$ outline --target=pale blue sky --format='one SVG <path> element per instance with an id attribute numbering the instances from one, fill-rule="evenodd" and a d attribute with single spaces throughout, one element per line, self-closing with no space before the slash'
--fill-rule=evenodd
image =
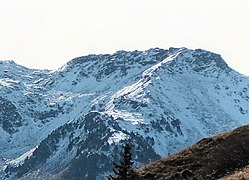
<path id="1" fill-rule="evenodd" d="M 174 47 L 202 48 L 221 54 L 228 64 L 233 68 L 242 73 L 249 75 L 249 0 L 127 0 L 123 1 L 119 0 L 0 0 L 0 59 L 3 60 L 11 59 L 22 65 L 33 68 L 43 68 L 54 69 L 58 68 L 74 57 L 85 55 L 92 53 L 96 54 L 103 53 L 112 53 L 118 50 L 143 50 L 155 47 L 167 48 Z"/>

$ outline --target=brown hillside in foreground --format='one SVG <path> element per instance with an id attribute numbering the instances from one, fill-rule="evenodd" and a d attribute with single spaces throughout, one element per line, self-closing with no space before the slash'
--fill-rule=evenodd
<path id="1" fill-rule="evenodd" d="M 232 174 L 229 174 L 220 179 L 221 180 L 249 180 L 249 168 L 248 166 L 244 168 L 231 173 Z"/>
<path id="2" fill-rule="evenodd" d="M 230 132 L 221 134 L 214 137 L 209 138 L 205 138 L 200 141 L 192 146 L 180 152 L 150 164 L 138 170 L 139 173 L 142 177 L 142 179 L 182 179 L 196 179 L 200 180 L 205 179 L 218 179 L 223 177 L 228 174 L 232 173 L 239 169 L 246 167 L 249 163 L 249 124 L 236 129 Z"/>

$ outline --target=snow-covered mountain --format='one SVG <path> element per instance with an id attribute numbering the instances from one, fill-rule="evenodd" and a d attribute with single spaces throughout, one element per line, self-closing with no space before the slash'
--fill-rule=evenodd
<path id="1" fill-rule="evenodd" d="M 199 49 L 193 50 L 182 48 L 171 48 L 167 50 L 155 48 L 144 51 L 135 51 L 131 52 L 119 51 L 111 55 L 90 55 L 73 59 L 60 69 L 53 71 L 28 69 L 16 64 L 12 61 L 0 61 L 0 131 L 1 135 L 0 144 L 0 177 L 4 179 L 16 179 L 24 176 L 24 179 L 33 178 L 38 176 L 59 179 L 103 179 L 112 170 L 112 161 L 116 159 L 121 149 L 122 144 L 129 141 L 133 146 L 134 158 L 138 167 L 184 148 L 205 137 L 249 123 L 249 77 L 244 76 L 228 67 L 220 55 Z"/>

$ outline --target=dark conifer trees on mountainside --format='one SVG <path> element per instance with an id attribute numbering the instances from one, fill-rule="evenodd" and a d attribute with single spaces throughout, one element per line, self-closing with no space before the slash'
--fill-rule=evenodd
<path id="1" fill-rule="evenodd" d="M 137 180 L 138 178 L 138 174 L 134 171 L 133 167 L 132 167 L 134 163 L 132 160 L 131 145 L 125 143 L 124 150 L 121 154 L 122 160 L 119 161 L 119 164 L 113 162 L 114 167 L 113 171 L 115 175 L 115 176 L 110 175 L 108 178 L 110 180 Z"/>

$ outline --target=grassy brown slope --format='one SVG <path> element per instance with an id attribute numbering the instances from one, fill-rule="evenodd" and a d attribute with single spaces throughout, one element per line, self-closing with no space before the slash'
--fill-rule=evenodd
<path id="1" fill-rule="evenodd" d="M 221 134 L 211 138 L 205 138 L 200 141 L 192 146 L 182 151 L 148 165 L 138 170 L 139 173 L 142 177 L 142 179 L 182 179 L 187 176 L 189 177 L 194 176 L 195 179 L 217 179 L 222 177 L 228 173 L 232 172 L 236 170 L 244 167 L 249 164 L 249 125 L 247 125 L 236 129 L 231 132 Z"/>
<path id="2" fill-rule="evenodd" d="M 249 166 L 248 166 L 244 168 L 231 173 L 221 178 L 220 180 L 249 180 Z"/>

